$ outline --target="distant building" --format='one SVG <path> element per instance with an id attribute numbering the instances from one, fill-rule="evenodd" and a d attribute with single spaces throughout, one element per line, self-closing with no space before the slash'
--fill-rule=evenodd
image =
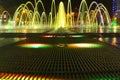
<path id="1" fill-rule="evenodd" d="M 115 16 L 119 18 L 120 18 L 120 0 L 112 0 L 112 12 L 113 16 Z"/>

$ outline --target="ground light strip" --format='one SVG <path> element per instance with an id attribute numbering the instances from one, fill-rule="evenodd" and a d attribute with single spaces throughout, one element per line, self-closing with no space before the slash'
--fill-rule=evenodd
<path id="1" fill-rule="evenodd" d="M 89 43 L 74 43 L 72 44 L 68 44 L 67 47 L 70 48 L 102 48 L 104 46 L 101 44 Z"/>
<path id="2" fill-rule="evenodd" d="M 63 80 L 65 79 L 55 78 L 43 76 L 36 76 L 28 75 L 18 74 L 4 73 L 0 73 L 0 80 Z"/>
<path id="3" fill-rule="evenodd" d="M 70 37 L 77 38 L 81 38 L 86 36 L 83 35 L 71 35 Z"/>
<path id="4" fill-rule="evenodd" d="M 55 45 L 58 47 L 62 47 L 73 48 L 100 48 L 105 47 L 101 44 L 93 43 L 78 43 L 64 44 L 59 44 L 61 43 Z M 52 45 L 48 44 L 34 43 L 24 43 L 26 44 L 21 44 L 17 45 L 18 47 L 25 48 L 50 48 L 55 47 L 55 46 L 51 44 Z"/>
<path id="5" fill-rule="evenodd" d="M 52 46 L 48 44 L 36 43 L 24 43 L 26 44 L 22 44 L 18 45 L 18 47 L 25 48 L 51 48 Z"/>

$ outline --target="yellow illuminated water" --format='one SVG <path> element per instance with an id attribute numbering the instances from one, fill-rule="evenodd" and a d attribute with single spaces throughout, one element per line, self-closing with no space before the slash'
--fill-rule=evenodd
<path id="1" fill-rule="evenodd" d="M 48 44 L 35 43 L 28 43 L 24 44 L 19 44 L 18 47 L 27 48 L 51 48 L 52 46 Z"/>
<path id="2" fill-rule="evenodd" d="M 73 44 L 69 44 L 67 45 L 69 49 L 70 48 L 100 48 L 104 46 L 101 44 L 89 43 L 75 43 Z"/>
<path id="3" fill-rule="evenodd" d="M 112 45 L 117 46 L 117 39 L 118 38 L 114 37 L 112 39 Z"/>
<path id="4" fill-rule="evenodd" d="M 57 15 L 56 26 L 57 26 L 56 29 L 61 28 L 67 27 L 66 26 L 66 15 L 64 6 L 63 2 L 60 2 Z"/>
<path id="5" fill-rule="evenodd" d="M 46 29 L 51 30 L 58 30 L 59 28 L 63 30 L 69 30 L 71 28 L 78 27 L 78 30 L 75 32 L 83 32 L 83 30 L 87 32 L 95 32 L 99 29 L 101 31 L 97 33 L 103 33 L 103 29 L 109 28 L 107 29 L 109 29 L 111 25 L 111 21 L 110 16 L 107 9 L 106 8 L 102 3 L 98 3 L 95 1 L 93 1 L 89 6 L 86 1 L 87 0 L 83 0 L 79 3 L 80 5 L 78 7 L 78 11 L 73 13 L 71 0 L 68 0 L 67 6 L 66 9 L 63 2 L 58 3 L 60 4 L 58 5 L 56 5 L 55 0 L 52 0 L 51 5 L 50 12 L 48 13 L 46 13 L 46 10 L 44 6 L 45 6 L 42 0 L 34 0 L 34 3 L 28 1 L 24 4 L 19 5 L 19 6 L 15 11 L 13 17 L 13 18 L 14 19 L 9 19 L 8 24 L 4 25 L 2 25 L 2 20 L 0 20 L 0 29 L 18 29 L 22 30 L 23 33 L 26 33 L 25 29 L 38 29 L 42 30 Z M 3 11 L 1 16 L 3 16 L 7 13 L 9 16 L 11 18 L 11 17 L 7 11 Z M 113 25 L 115 27 L 116 23 L 116 22 L 114 19 L 112 23 Z M 115 28 L 114 27 L 114 33 L 115 32 L 116 32 L 118 28 Z M 49 14 L 49 16 L 45 15 L 48 14 Z M 38 8 L 41 7 L 40 9 Z M 56 7 L 57 6 L 59 7 Z"/>

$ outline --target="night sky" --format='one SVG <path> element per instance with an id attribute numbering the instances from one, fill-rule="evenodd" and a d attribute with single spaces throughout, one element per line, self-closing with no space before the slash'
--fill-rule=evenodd
<path id="1" fill-rule="evenodd" d="M 28 1 L 34 2 L 34 0 L 0 0 L 0 5 L 2 6 L 12 14 L 13 12 L 14 14 L 14 12 L 19 5 L 23 3 L 26 3 Z M 111 15 L 112 5 L 112 0 L 94 0 L 95 1 L 99 3 L 103 3 L 105 5 Z M 52 0 L 42 0 L 43 3 L 45 7 L 47 13 L 48 12 L 50 11 L 50 7 Z M 71 0 L 73 9 L 77 8 L 75 7 L 79 8 L 79 3 L 80 5 L 81 0 Z M 63 1 L 65 5 L 66 3 L 67 5 L 67 0 L 56 0 L 56 7 L 60 1 Z M 89 5 L 93 0 L 86 0 L 87 4 Z"/>

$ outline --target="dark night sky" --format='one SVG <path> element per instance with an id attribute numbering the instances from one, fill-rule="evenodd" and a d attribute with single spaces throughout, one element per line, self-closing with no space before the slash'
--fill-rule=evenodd
<path id="1" fill-rule="evenodd" d="M 11 13 L 13 13 L 18 6 L 23 3 L 27 3 L 25 2 L 30 1 L 34 2 L 34 0 L 0 0 L 0 5 L 1 5 L 7 10 Z M 105 5 L 111 15 L 112 5 L 112 0 L 94 0 L 95 1 L 99 3 L 103 3 Z M 49 13 L 50 7 L 52 0 L 42 0 L 43 3 L 46 9 L 46 11 L 48 11 Z M 78 8 L 81 1 L 82 0 L 71 0 L 73 9 L 76 7 Z M 63 4 L 67 4 L 67 0 L 56 0 L 56 2 L 57 6 L 59 2 L 62 1 L 65 3 Z M 87 4 L 89 5 L 93 0 L 86 0 Z"/>

